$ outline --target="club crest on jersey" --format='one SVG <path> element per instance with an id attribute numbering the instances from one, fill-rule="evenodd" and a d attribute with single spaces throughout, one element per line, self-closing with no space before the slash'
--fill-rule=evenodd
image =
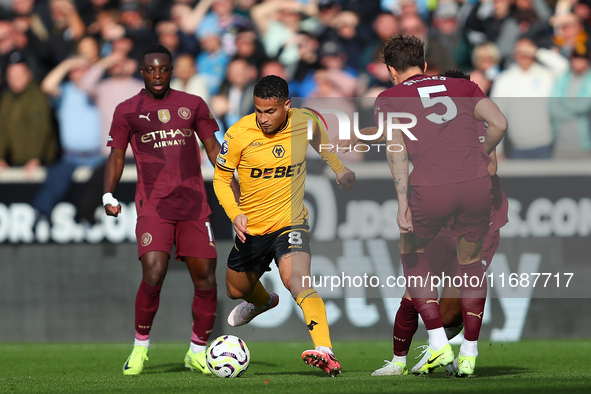
<path id="1" fill-rule="evenodd" d="M 182 119 L 187 120 L 191 117 L 191 110 L 186 107 L 180 107 L 178 110 L 178 114 Z"/>
<path id="2" fill-rule="evenodd" d="M 281 158 L 284 156 L 285 152 L 285 150 L 282 145 L 275 145 L 272 151 L 275 157 L 277 158 Z"/>
<path id="3" fill-rule="evenodd" d="M 167 123 L 169 122 L 171 118 L 170 113 L 168 109 L 159 109 L 158 112 L 158 116 L 159 120 L 163 123 Z"/>
<path id="4" fill-rule="evenodd" d="M 229 149 L 229 142 L 226 140 L 224 140 L 222 144 L 221 150 L 220 151 L 220 155 L 223 156 L 227 154 Z"/>

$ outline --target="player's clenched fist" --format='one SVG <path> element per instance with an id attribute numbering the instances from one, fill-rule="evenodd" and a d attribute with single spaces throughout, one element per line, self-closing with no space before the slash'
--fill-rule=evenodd
<path id="1" fill-rule="evenodd" d="M 337 182 L 340 186 L 340 189 L 350 190 L 355 185 L 356 179 L 355 173 L 346 167 L 342 170 L 342 171 L 337 174 L 336 173 Z"/>
<path id="2" fill-rule="evenodd" d="M 113 197 L 112 193 L 105 193 L 102 198 L 104 207 L 107 215 L 117 217 L 120 212 L 121 214 L 121 205 L 119 204 L 117 199 Z"/>

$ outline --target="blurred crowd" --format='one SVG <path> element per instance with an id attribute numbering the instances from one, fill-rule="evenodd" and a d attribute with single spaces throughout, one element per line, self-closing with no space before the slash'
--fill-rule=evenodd
<path id="1" fill-rule="evenodd" d="M 202 96 L 211 108 L 223 131 L 243 116 L 253 111 L 252 88 L 258 78 L 272 73 L 289 80 L 292 97 L 314 98 L 339 97 L 344 100 L 355 97 L 374 97 L 392 84 L 379 55 L 380 47 L 393 33 L 412 34 L 425 40 L 428 75 L 460 68 L 503 108 L 510 125 L 501 156 L 518 159 L 591 158 L 590 112 L 591 108 L 591 85 L 589 33 L 591 26 L 591 0 L 139 0 L 0 0 L 0 168 L 23 166 L 28 174 L 47 164 L 54 184 L 67 177 L 81 164 L 99 169 L 105 160 L 107 135 L 115 106 L 144 87 L 139 74 L 140 53 L 149 44 L 158 41 L 171 50 L 174 64 L 172 87 Z M 69 187 L 67 183 L 45 190 L 37 208 L 46 211 Z M 358 154 L 358 161 L 370 157 Z"/>

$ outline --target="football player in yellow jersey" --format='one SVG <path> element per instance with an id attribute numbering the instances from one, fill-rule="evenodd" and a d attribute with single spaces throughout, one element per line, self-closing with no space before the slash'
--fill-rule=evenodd
<path id="1" fill-rule="evenodd" d="M 235 244 L 229 256 L 226 277 L 227 295 L 233 299 L 245 299 L 228 316 L 229 326 L 245 325 L 258 315 L 276 306 L 279 301 L 278 295 L 267 291 L 259 280 L 265 271 L 270 271 L 270 262 L 275 260 L 283 283 L 303 311 L 307 327 L 314 343 L 315 349 L 303 352 L 302 358 L 308 365 L 320 368 L 330 376 L 337 376 L 341 371 L 341 366 L 333 354 L 324 303 L 315 290 L 302 282 L 302 276 L 310 276 L 311 255 L 309 241 L 308 213 L 303 203 L 306 169 L 306 150 L 308 142 L 315 148 L 335 173 L 341 189 L 350 189 L 355 184 L 355 174 L 343 165 L 336 155 L 319 149 L 319 144 L 328 144 L 328 137 L 322 129 L 316 127 L 312 141 L 307 140 L 308 120 L 313 118 L 299 109 L 291 109 L 287 82 L 278 76 L 268 76 L 260 79 L 254 87 L 255 113 L 244 117 L 227 131 L 217 161 L 214 179 L 214 190 L 221 204 L 232 221 L 236 234 Z M 241 194 L 239 206 L 235 201 L 230 184 L 237 169 Z"/>

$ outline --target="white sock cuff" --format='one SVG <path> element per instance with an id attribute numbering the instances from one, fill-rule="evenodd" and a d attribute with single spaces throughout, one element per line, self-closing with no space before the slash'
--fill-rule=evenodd
<path id="1" fill-rule="evenodd" d="M 190 342 L 190 349 L 192 353 L 196 353 L 195 354 L 204 352 L 207 348 L 207 346 L 205 345 L 198 345 L 192 342 Z"/>
<path id="2" fill-rule="evenodd" d="M 460 350 L 460 355 L 465 356 L 472 356 L 477 357 L 478 355 L 478 341 L 471 341 L 464 339 L 464 340 L 461 345 Z"/>
<path id="3" fill-rule="evenodd" d="M 429 346 L 432 350 L 437 351 L 441 349 L 448 344 L 447 336 L 443 327 L 441 327 L 436 329 L 428 330 L 429 340 Z"/>
<path id="4" fill-rule="evenodd" d="M 134 346 L 141 346 L 149 349 L 150 341 L 149 339 L 145 340 L 138 340 L 136 337 L 134 340 Z"/>

